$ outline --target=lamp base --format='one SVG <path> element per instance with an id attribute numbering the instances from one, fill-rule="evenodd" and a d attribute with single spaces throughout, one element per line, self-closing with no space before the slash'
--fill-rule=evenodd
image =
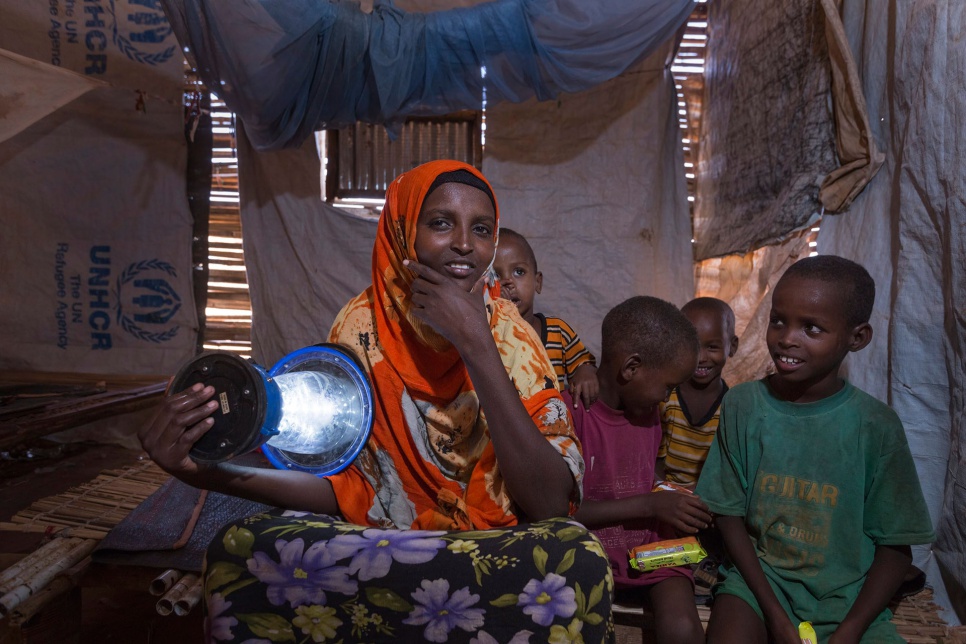
<path id="1" fill-rule="evenodd" d="M 281 400 L 277 387 L 260 367 L 234 354 L 217 351 L 208 351 L 200 354 L 182 367 L 172 381 L 171 392 L 179 392 L 197 383 L 215 387 L 214 400 L 220 404 L 213 414 L 214 424 L 195 444 L 189 454 L 193 461 L 203 464 L 219 463 L 256 449 L 274 432 L 278 422 L 277 416 L 272 423 L 272 415 L 278 416 L 281 408 Z"/>

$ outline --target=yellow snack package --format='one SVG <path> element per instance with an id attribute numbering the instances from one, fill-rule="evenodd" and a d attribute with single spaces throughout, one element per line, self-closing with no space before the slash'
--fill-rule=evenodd
<path id="1" fill-rule="evenodd" d="M 802 644 L 818 644 L 816 633 L 811 623 L 812 622 L 804 621 L 800 623 L 798 628 L 800 637 Z"/>
<path id="2" fill-rule="evenodd" d="M 644 572 L 664 567 L 678 566 L 701 562 L 708 554 L 694 537 L 687 537 L 679 539 L 666 540 L 635 547 L 629 551 L 629 565 L 636 570 Z"/>

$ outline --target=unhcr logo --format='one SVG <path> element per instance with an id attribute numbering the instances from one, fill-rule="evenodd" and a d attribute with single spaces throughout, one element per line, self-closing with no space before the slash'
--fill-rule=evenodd
<path id="1" fill-rule="evenodd" d="M 151 259 L 133 263 L 126 267 L 117 277 L 116 284 L 117 322 L 123 330 L 138 339 L 154 343 L 166 342 L 177 336 L 180 326 L 168 324 L 181 308 L 181 298 L 166 278 L 176 278 L 176 272 L 172 264 L 156 259 Z"/>
<path id="2" fill-rule="evenodd" d="M 112 23 L 112 40 L 119 50 L 130 59 L 140 63 L 155 66 L 164 63 L 174 55 L 177 45 L 173 38 L 173 31 L 160 5 L 160 0 L 109 0 L 109 7 Z"/>

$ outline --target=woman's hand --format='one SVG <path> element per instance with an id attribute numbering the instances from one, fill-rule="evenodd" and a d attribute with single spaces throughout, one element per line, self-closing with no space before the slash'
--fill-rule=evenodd
<path id="1" fill-rule="evenodd" d="M 414 316 L 431 327 L 455 346 L 459 352 L 465 339 L 478 339 L 482 333 L 488 335 L 488 324 L 483 303 L 484 276 L 480 277 L 470 291 L 466 291 L 455 280 L 411 259 L 403 262 L 416 276 L 411 286 L 412 296 L 412 311 Z"/>
<path id="2" fill-rule="evenodd" d="M 700 530 L 708 527 L 712 519 L 709 509 L 697 495 L 682 492 L 668 491 L 658 491 L 644 495 L 648 500 L 649 511 L 647 516 L 656 518 L 665 523 L 681 534 L 690 535 L 696 534 Z"/>
<path id="3" fill-rule="evenodd" d="M 578 367 L 569 381 L 570 393 L 576 410 L 578 404 L 578 400 L 582 401 L 585 409 L 589 409 L 591 405 L 595 402 L 599 394 L 599 383 L 597 377 L 597 367 L 587 361 Z"/>
<path id="4" fill-rule="evenodd" d="M 140 430 L 138 436 L 143 448 L 154 462 L 165 471 L 179 479 L 199 474 L 204 468 L 193 461 L 189 456 L 189 452 L 196 441 L 210 429 L 213 424 L 212 414 L 217 408 L 217 401 L 209 400 L 214 394 L 214 388 L 197 383 L 186 390 L 167 396 L 162 402 L 151 423 Z"/>

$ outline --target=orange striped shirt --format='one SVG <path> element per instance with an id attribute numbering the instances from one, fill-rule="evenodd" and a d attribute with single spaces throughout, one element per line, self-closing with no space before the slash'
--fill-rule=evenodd
<path id="1" fill-rule="evenodd" d="M 558 380 L 558 389 L 562 391 L 566 390 L 568 378 L 572 377 L 578 367 L 586 363 L 596 365 L 595 357 L 585 347 L 577 334 L 569 324 L 560 318 L 536 313 L 535 317 L 541 322 L 541 340 L 549 356 Z"/>

